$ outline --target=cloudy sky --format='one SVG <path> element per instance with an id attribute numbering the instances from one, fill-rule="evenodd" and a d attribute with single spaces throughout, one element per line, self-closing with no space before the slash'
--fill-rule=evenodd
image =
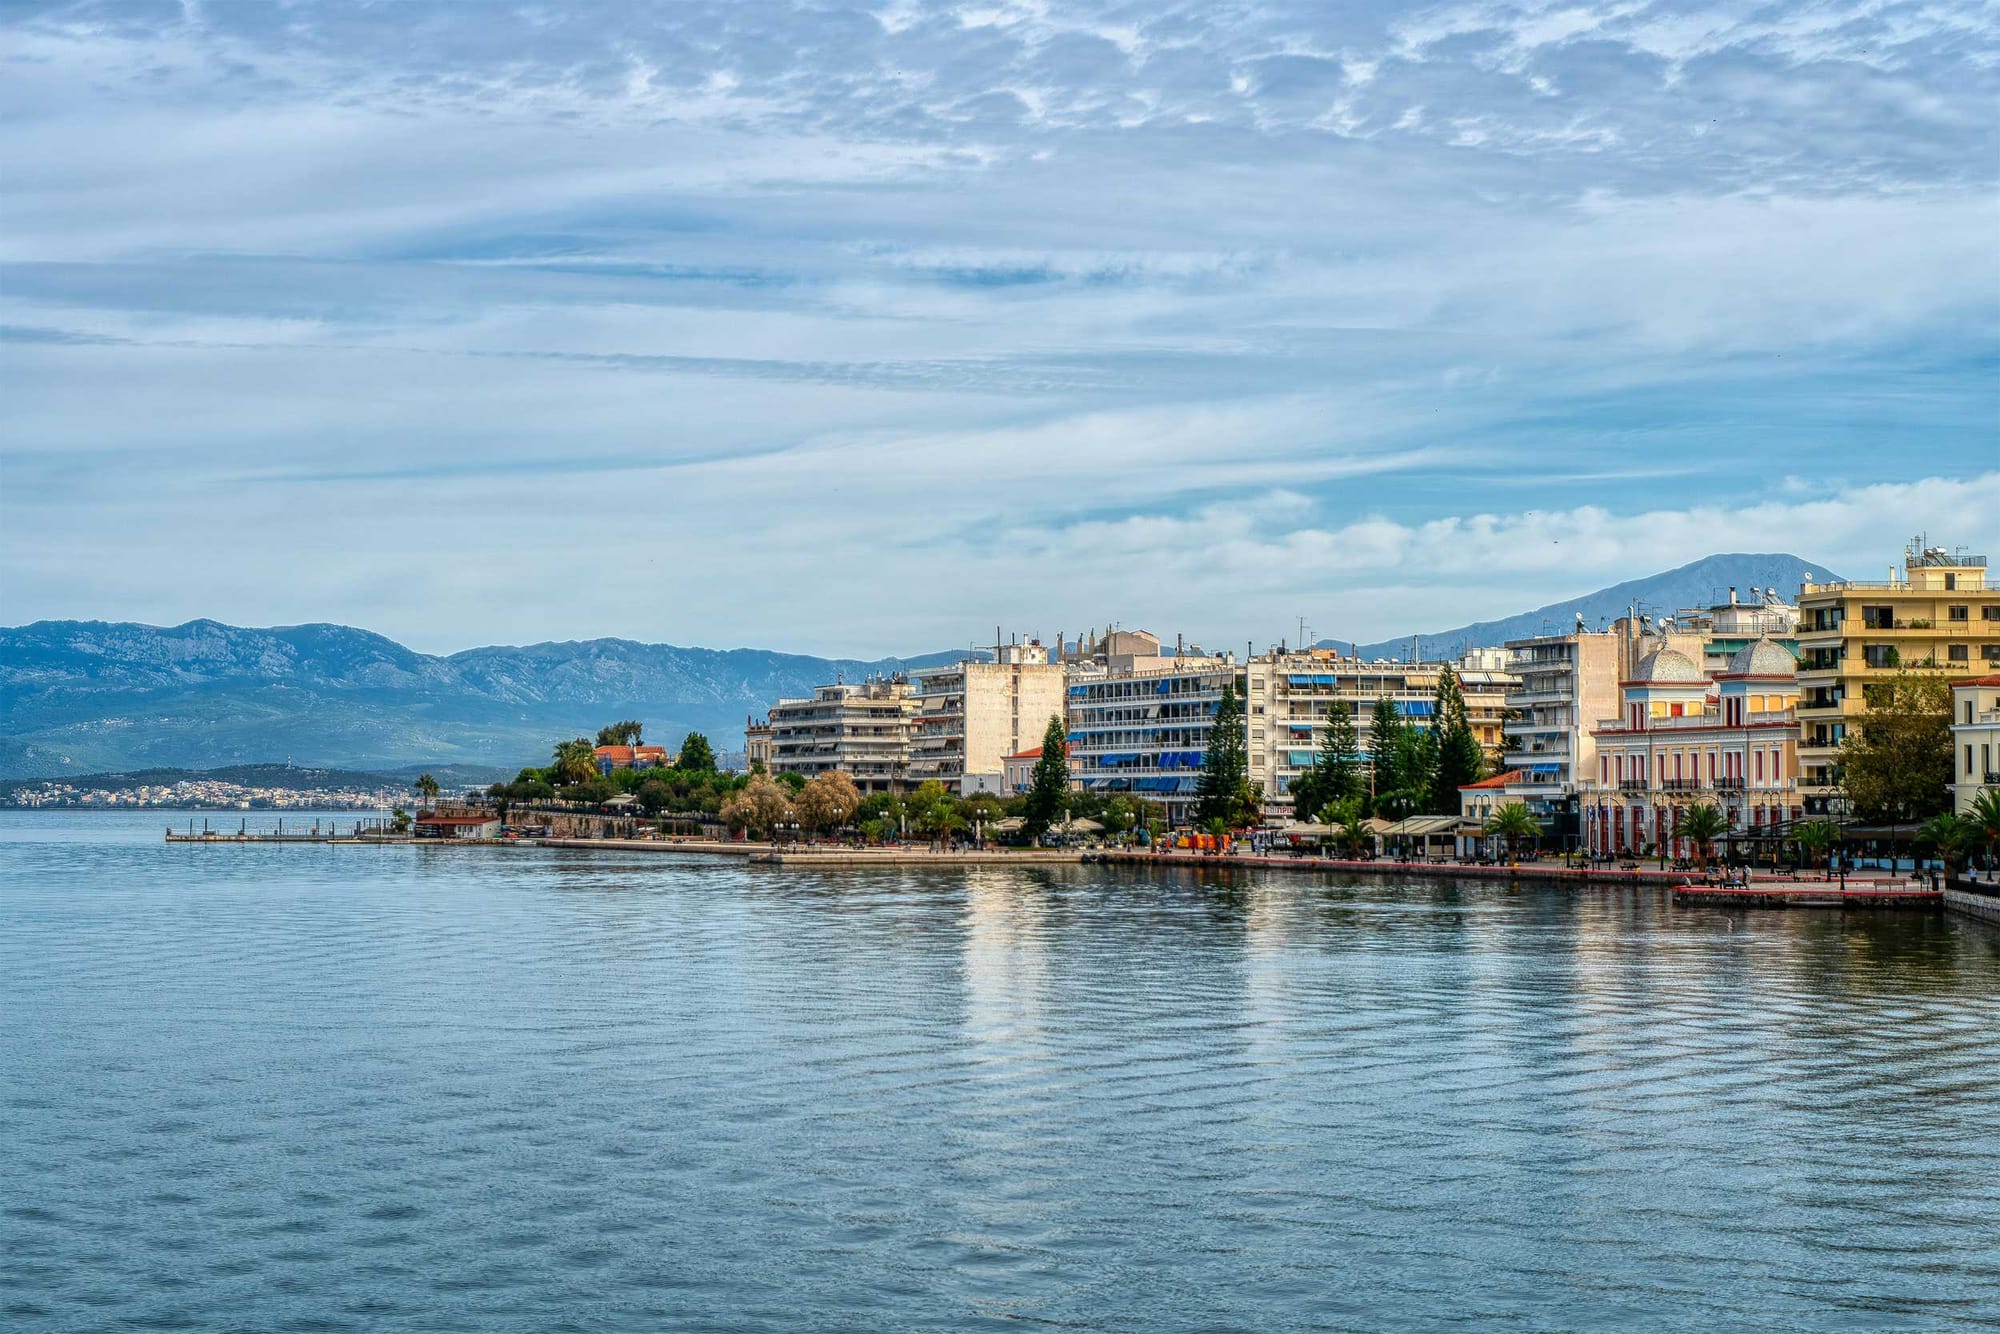
<path id="1" fill-rule="evenodd" d="M 1975 0 L 1554 4 L 910 3 L 301 4 L 195 0 L 179 3 L 8 5 L 0 28 L 0 615 L 13 624 L 42 617 L 359 623 L 428 650 L 593 635 L 860 654 L 938 649 L 1009 627 L 1045 635 L 1114 621 L 1230 643 L 1296 633 L 1364 639 L 1510 612 L 1723 550 L 1788 551 L 1857 575 L 1880 571 L 1918 530 L 1947 545 L 2000 540 L 2000 11 Z"/>

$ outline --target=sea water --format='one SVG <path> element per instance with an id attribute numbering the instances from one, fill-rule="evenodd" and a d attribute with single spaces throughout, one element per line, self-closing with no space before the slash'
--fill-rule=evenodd
<path id="1" fill-rule="evenodd" d="M 1689 911 L 1655 891 L 1353 884 L 1326 876 L 1054 868 L 817 872 L 657 854 L 474 848 L 166 845 L 164 814 L 59 812 L 0 815 L 0 1325 L 12 1330 L 848 1330 L 1925 1329 L 2000 1325 L 2000 930 L 1943 915 Z"/>

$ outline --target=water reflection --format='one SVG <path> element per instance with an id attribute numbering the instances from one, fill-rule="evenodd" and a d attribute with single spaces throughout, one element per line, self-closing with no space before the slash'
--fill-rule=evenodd
<path id="1" fill-rule="evenodd" d="M 1077 1329 L 1555 1327 L 1789 1328 L 1977 1325 L 1999 1304 L 2000 932 L 1949 918 L 1685 912 L 1660 895 L 1346 883 L 1328 877 L 1060 870 L 800 874 L 636 854 L 163 847 L 155 830 L 96 815 L 0 823 L 0 1307 L 10 1328 L 963 1328 L 1042 1323 Z"/>

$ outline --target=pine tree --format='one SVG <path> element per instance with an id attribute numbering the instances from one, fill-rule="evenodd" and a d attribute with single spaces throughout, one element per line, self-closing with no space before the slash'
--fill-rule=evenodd
<path id="1" fill-rule="evenodd" d="M 1382 696 L 1375 701 L 1371 716 L 1369 747 L 1371 808 L 1380 809 L 1385 799 L 1406 786 L 1401 768 L 1407 749 L 1405 737 L 1410 728 L 1390 697 Z"/>
<path id="2" fill-rule="evenodd" d="M 1437 763 L 1431 787 L 1431 811 L 1436 814 L 1457 814 L 1461 807 L 1459 788 L 1480 780 L 1484 770 L 1484 754 L 1472 729 L 1461 688 L 1452 669 L 1447 665 L 1440 674 L 1436 688 L 1433 726 L 1437 744 Z"/>
<path id="3" fill-rule="evenodd" d="M 714 772 L 717 767 L 712 746 L 703 733 L 690 732 L 683 738 L 674 767 L 683 772 Z"/>
<path id="4" fill-rule="evenodd" d="M 1248 780 L 1248 756 L 1242 705 L 1236 693 L 1233 682 L 1225 683 L 1210 729 L 1208 742 L 1197 787 L 1196 820 L 1204 826 L 1218 820 L 1227 825 L 1237 824 L 1252 800 Z"/>
<path id="5" fill-rule="evenodd" d="M 1069 795 L 1069 777 L 1066 729 L 1062 715 L 1052 715 L 1045 730 L 1040 757 L 1033 768 L 1030 786 L 1025 798 L 1023 832 L 1031 841 L 1040 838 L 1054 823 Z"/>
<path id="6" fill-rule="evenodd" d="M 1352 715 L 1342 702 L 1336 701 L 1311 768 L 1292 785 L 1296 819 L 1311 821 L 1322 812 L 1363 794 L 1366 787 L 1361 753 Z"/>

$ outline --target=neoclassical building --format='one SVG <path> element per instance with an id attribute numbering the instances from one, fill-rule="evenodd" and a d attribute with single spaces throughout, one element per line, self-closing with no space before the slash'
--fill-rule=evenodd
<path id="1" fill-rule="evenodd" d="M 1733 834 L 1774 833 L 1802 816 L 1798 786 L 1797 662 L 1788 650 L 1768 638 L 1760 638 L 1733 654 L 1724 670 L 1710 678 L 1689 655 L 1663 644 L 1646 653 L 1620 689 L 1622 714 L 1592 728 L 1599 770 L 1586 792 L 1586 844 L 1594 853 L 1637 855 L 1649 849 L 1683 857 L 1694 851 L 1687 840 L 1675 837 L 1677 809 L 1700 803 L 1716 805 L 1728 816 Z"/>

